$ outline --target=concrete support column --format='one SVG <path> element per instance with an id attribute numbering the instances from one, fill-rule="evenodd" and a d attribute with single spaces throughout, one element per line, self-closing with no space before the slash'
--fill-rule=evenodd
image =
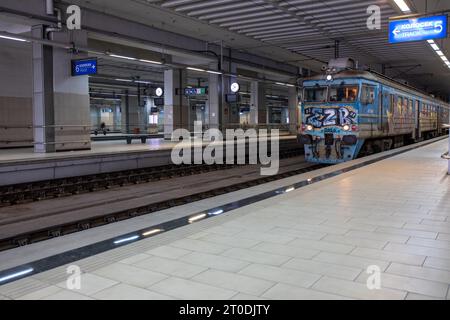
<path id="1" fill-rule="evenodd" d="M 140 104 L 138 98 L 135 94 L 131 95 L 127 89 L 122 97 L 121 103 L 122 113 L 122 127 L 121 131 L 127 134 L 131 134 L 135 133 L 138 128 L 140 133 L 145 133 L 146 129 L 146 117 L 145 106 L 142 105 L 142 100 Z"/>
<path id="2" fill-rule="evenodd" d="M 89 80 L 88 76 L 81 76 L 73 77 L 71 74 L 71 60 L 87 58 L 88 54 L 75 54 L 69 53 L 66 49 L 54 48 L 53 53 L 54 106 L 56 127 L 55 132 L 56 151 L 71 150 L 90 149 L 91 145 L 90 140 L 90 109 L 89 86 Z M 58 42 L 72 42 L 76 45 L 86 47 L 88 38 L 86 31 L 68 31 L 54 33 L 53 39 Z"/>
<path id="3" fill-rule="evenodd" d="M 137 96 L 129 96 L 128 112 L 129 120 L 130 133 L 134 133 L 138 130 L 140 131 L 139 132 L 143 133 L 142 116 L 142 107 L 141 107 Z"/>
<path id="4" fill-rule="evenodd" d="M 122 121 L 121 106 L 119 105 L 115 105 L 114 107 L 113 105 L 114 119 L 114 126 L 113 130 L 118 130 L 122 131 L 121 126 Z"/>
<path id="5" fill-rule="evenodd" d="M 72 77 L 71 72 L 71 60 L 86 58 L 86 54 L 72 54 L 65 49 L 55 48 L 33 43 L 33 116 L 35 147 L 35 152 L 52 152 L 56 151 L 90 149 L 90 127 L 91 129 L 89 90 L 88 76 Z M 74 32 L 54 32 L 53 40 L 59 42 L 72 42 L 76 45 L 87 46 L 87 34 L 84 30 Z M 33 37 L 45 38 L 45 26 L 34 26 L 32 30 Z"/>
<path id="6" fill-rule="evenodd" d="M 192 112 L 189 107 L 188 102 L 183 93 L 183 90 L 187 83 L 187 74 L 186 70 L 176 69 L 171 70 L 166 70 L 164 73 L 164 100 L 165 104 L 164 109 L 164 135 L 165 139 L 170 140 L 174 130 L 182 128 L 186 129 L 192 132 L 193 130 L 193 121 L 190 121 Z"/>
<path id="7" fill-rule="evenodd" d="M 268 114 L 266 106 L 265 89 L 264 84 L 256 81 L 252 81 L 251 84 L 251 90 L 250 113 L 250 124 L 254 125 L 258 124 L 263 125 L 268 123 Z"/>
<path id="8" fill-rule="evenodd" d="M 209 77 L 209 85 L 208 89 L 209 91 L 208 95 L 207 114 L 208 124 L 209 128 L 213 128 L 220 129 L 222 114 L 221 101 L 222 97 L 221 92 L 221 86 L 220 75 L 210 74 Z"/>
<path id="9" fill-rule="evenodd" d="M 53 86 L 53 47 L 43 45 L 33 42 L 32 47 L 33 75 L 33 89 L 32 104 L 33 106 L 34 148 L 35 153 L 55 152 L 55 147 L 55 120 Z M 32 27 L 32 37 L 44 39 L 45 27 L 41 25 Z"/>
<path id="10" fill-rule="evenodd" d="M 300 114 L 299 106 L 298 89 L 297 87 L 291 87 L 289 88 L 288 99 L 289 124 L 290 132 L 292 134 L 297 134 L 299 122 Z"/>
<path id="11" fill-rule="evenodd" d="M 239 125 L 240 121 L 240 117 L 238 103 L 227 103 L 225 100 L 225 94 L 235 94 L 231 90 L 231 83 L 238 82 L 236 76 L 230 76 L 232 77 L 227 77 L 223 79 L 224 95 L 224 99 L 223 104 L 224 108 L 223 119 L 223 124 L 225 128 L 229 124 Z M 232 74 L 237 74 L 237 67 L 235 63 L 230 63 L 228 71 Z"/>
<path id="12" fill-rule="evenodd" d="M 130 125 L 128 111 L 129 111 L 128 104 L 129 106 L 129 101 L 128 90 L 125 90 L 124 93 L 121 98 L 122 121 L 121 132 L 127 134 L 130 132 Z"/>

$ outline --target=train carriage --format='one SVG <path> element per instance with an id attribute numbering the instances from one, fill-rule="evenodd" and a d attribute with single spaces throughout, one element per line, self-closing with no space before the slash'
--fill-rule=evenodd
<path id="1" fill-rule="evenodd" d="M 310 162 L 332 164 L 348 161 L 356 158 L 361 155 L 366 155 L 390 149 L 448 133 L 448 129 L 444 125 L 449 123 L 449 115 L 450 105 L 423 93 L 407 85 L 402 84 L 377 73 L 345 69 L 339 72 L 334 69 L 334 73 L 329 73 L 325 76 L 318 76 L 305 80 L 302 107 L 302 128 L 299 137 L 305 148 L 306 160 Z"/>

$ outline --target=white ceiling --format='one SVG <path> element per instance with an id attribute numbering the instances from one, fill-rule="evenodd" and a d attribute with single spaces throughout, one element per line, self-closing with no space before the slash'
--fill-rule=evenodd
<path id="1" fill-rule="evenodd" d="M 368 65 L 379 70 L 382 63 L 388 65 L 387 74 L 404 79 L 422 88 L 431 91 L 440 91 L 450 95 L 450 71 L 433 51 L 426 42 L 416 42 L 393 45 L 389 45 L 387 27 L 389 17 L 396 16 L 401 13 L 391 0 L 205 0 L 71 0 L 85 6 L 169 31 L 186 34 L 192 37 L 212 42 L 222 41 L 226 46 L 293 64 L 312 68 L 317 70 L 335 54 L 334 44 L 336 39 L 340 41 L 340 56 L 349 56 L 359 61 L 361 65 Z M 411 8 L 417 13 L 431 12 L 450 9 L 450 0 L 408 0 Z M 368 5 L 378 4 L 382 11 L 382 31 L 368 31 L 366 24 L 367 16 L 366 11 Z M 446 54 L 450 58 L 450 40 L 437 41 Z"/>

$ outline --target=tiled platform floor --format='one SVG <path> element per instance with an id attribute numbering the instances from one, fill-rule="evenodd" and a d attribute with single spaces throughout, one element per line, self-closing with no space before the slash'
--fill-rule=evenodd
<path id="1" fill-rule="evenodd" d="M 9 299 L 449 299 L 450 268 L 450 176 L 446 175 L 447 163 L 439 158 L 448 142 L 444 140 L 377 163 L 241 209 L 92 257 L 75 263 L 83 272 L 80 291 L 71 291 L 66 288 L 67 275 L 65 266 L 18 281 L 0 287 L 0 298 Z M 367 267 L 377 265 L 381 271 L 381 290 L 369 290 L 366 285 Z"/>

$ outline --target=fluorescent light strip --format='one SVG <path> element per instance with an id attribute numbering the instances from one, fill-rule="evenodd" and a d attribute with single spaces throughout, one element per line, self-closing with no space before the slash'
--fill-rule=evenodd
<path id="1" fill-rule="evenodd" d="M 115 243 L 113 244 L 120 244 L 122 243 L 131 241 L 136 240 L 140 237 L 136 235 L 137 236 L 133 236 L 128 238 L 121 239 L 113 242 Z"/>
<path id="2" fill-rule="evenodd" d="M 433 44 L 430 44 L 432 48 L 436 51 L 440 50 L 440 49 L 435 43 L 431 43 Z"/>
<path id="3" fill-rule="evenodd" d="M 198 68 L 188 67 L 186 69 L 194 71 L 205 72 L 206 72 L 206 70 Z"/>
<path id="4" fill-rule="evenodd" d="M 435 42 L 434 40 L 427 40 L 427 41 L 436 53 L 444 62 L 447 66 L 448 67 L 450 68 L 450 64 L 448 59 L 443 52 Z"/>
<path id="5" fill-rule="evenodd" d="M 160 233 L 164 231 L 165 230 L 159 229 L 154 229 L 143 233 L 142 236 L 148 236 Z"/>
<path id="6" fill-rule="evenodd" d="M 19 38 L 6 36 L 0 35 L 0 38 L 10 40 L 22 42 L 28 42 L 27 40 Z"/>
<path id="7" fill-rule="evenodd" d="M 138 60 L 141 62 L 153 64 L 156 64 L 161 65 L 164 63 L 156 61 L 141 59 Z"/>
<path id="8" fill-rule="evenodd" d="M 125 79 L 117 79 L 119 78 L 115 79 L 115 81 L 128 82 L 133 82 L 133 80 Z"/>
<path id="9" fill-rule="evenodd" d="M 293 187 L 289 188 L 284 191 L 287 193 L 294 191 L 296 189 Z"/>
<path id="10" fill-rule="evenodd" d="M 137 60 L 136 58 L 124 56 L 112 54 L 109 54 L 110 57 L 118 58 L 120 59 L 133 60 L 133 61 Z"/>
<path id="11" fill-rule="evenodd" d="M 411 11 L 411 10 L 405 1 L 406 0 L 394 0 L 395 2 L 402 12 L 406 13 L 410 13 Z"/>
<path id="12" fill-rule="evenodd" d="M 206 72 L 213 74 L 222 75 L 222 73 L 217 71 L 207 70 Z"/>
<path id="13" fill-rule="evenodd" d="M 136 83 L 147 84 L 151 84 L 151 82 L 138 80 L 135 80 Z"/>
<path id="14" fill-rule="evenodd" d="M 28 274 L 34 271 L 34 269 L 32 268 L 30 268 L 25 270 L 0 278 L 0 283 L 15 278 Z"/>
<path id="15" fill-rule="evenodd" d="M 290 84 L 286 83 L 276 82 L 275 84 L 283 86 L 291 87 L 295 87 L 295 85 Z"/>
<path id="16" fill-rule="evenodd" d="M 201 214 L 194 216 L 190 218 L 189 219 L 188 221 L 190 222 L 188 223 L 192 223 L 200 220 L 205 218 L 208 215 L 206 214 Z"/>

